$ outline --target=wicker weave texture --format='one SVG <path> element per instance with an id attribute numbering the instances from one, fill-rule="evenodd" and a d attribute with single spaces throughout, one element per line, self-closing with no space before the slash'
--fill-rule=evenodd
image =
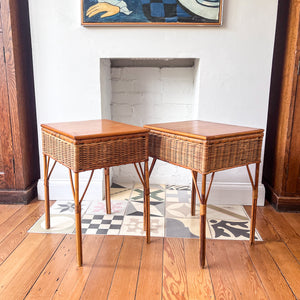
<path id="1" fill-rule="evenodd" d="M 260 134 L 248 136 L 248 138 L 242 137 L 240 139 L 236 138 L 228 138 L 212 140 L 203 140 L 185 137 L 178 135 L 152 131 L 151 129 L 149 137 L 149 156 L 171 163 L 190 169 L 192 169 L 204 174 L 257 162 L 260 162 L 261 158 L 261 151 L 263 136 Z"/>
<path id="2" fill-rule="evenodd" d="M 96 142 L 90 143 L 74 144 L 68 141 L 62 139 L 55 135 L 42 131 L 43 153 L 51 157 L 62 164 L 76 172 L 91 170 L 137 162 L 141 162 L 147 160 L 148 156 L 147 142 L 146 141 L 148 137 L 147 135 L 132 136 L 128 137 L 122 136 L 110 140 L 106 139 L 100 140 Z"/>

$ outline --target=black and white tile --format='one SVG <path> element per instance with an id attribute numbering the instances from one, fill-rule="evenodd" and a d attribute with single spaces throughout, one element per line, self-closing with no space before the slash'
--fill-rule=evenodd
<path id="1" fill-rule="evenodd" d="M 123 222 L 124 216 L 122 215 L 89 215 L 87 214 L 82 217 L 81 223 L 82 225 L 82 234 L 95 234 L 114 235 L 118 235 L 120 231 Z"/>
<path id="2" fill-rule="evenodd" d="M 145 235 L 143 223 L 143 213 L 144 209 L 143 194 L 143 188 L 141 184 L 130 185 L 123 185 L 113 184 L 111 188 L 111 206 L 112 214 L 106 215 L 106 204 L 104 200 L 97 200 L 88 202 L 82 201 L 82 234 L 88 234 L 123 235 Z M 190 188 L 185 186 L 163 185 L 151 185 L 150 194 L 151 236 L 158 236 L 190 238 L 195 238 L 199 237 L 199 201 L 196 202 L 196 215 L 191 217 L 191 192 Z M 207 238 L 218 239 L 225 239 L 248 240 L 249 236 L 250 220 L 243 206 L 212 205 L 208 204 L 207 209 L 206 234 Z M 69 233 L 75 233 L 74 208 L 74 201 L 57 201 L 51 208 L 51 229 L 45 229 L 43 215 L 30 230 L 30 232 Z M 261 240 L 260 234 L 256 231 L 256 239 Z"/>
<path id="3" fill-rule="evenodd" d="M 75 211 L 75 205 L 74 200 L 65 200 L 67 201 L 59 200 L 61 201 L 57 201 L 51 206 L 50 211 L 51 214 L 63 214 L 74 215 Z M 81 210 L 83 215 L 85 213 L 89 206 L 92 202 L 90 201 L 83 201 L 81 205 Z"/>
<path id="4" fill-rule="evenodd" d="M 238 220 L 234 221 L 224 220 L 213 219 L 209 219 L 208 222 L 210 230 L 211 233 L 214 239 L 218 239 L 241 240 L 248 240 L 250 236 L 250 221 L 248 220 L 242 221 Z M 256 230 L 255 239 L 256 240 L 262 240 L 260 236 Z"/>

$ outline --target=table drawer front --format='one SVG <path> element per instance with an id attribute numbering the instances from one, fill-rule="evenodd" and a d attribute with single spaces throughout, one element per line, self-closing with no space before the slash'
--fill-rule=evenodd
<path id="1" fill-rule="evenodd" d="M 202 172 L 205 168 L 204 163 L 205 165 L 204 157 L 205 147 L 204 143 L 195 143 L 191 142 L 187 139 L 177 139 L 174 135 L 166 134 L 157 134 L 150 131 L 149 140 L 149 156 L 168 162 L 174 164 L 187 168 L 196 169 Z"/>
<path id="2" fill-rule="evenodd" d="M 110 139 L 102 139 L 104 140 L 91 143 L 74 144 L 66 140 L 61 139 L 57 136 L 44 131 L 42 132 L 43 146 L 43 153 L 51 157 L 62 164 L 76 172 L 96 169 L 144 161 L 148 159 L 148 134 L 144 135 L 138 135 L 136 136 L 132 135 L 129 137 L 123 136 L 119 138 Z"/>
<path id="3" fill-rule="evenodd" d="M 207 161 L 205 173 L 208 173 L 232 168 L 242 166 L 249 164 L 256 163 L 261 161 L 261 152 L 263 136 L 261 135 L 257 135 L 248 138 L 242 137 L 239 139 L 224 139 L 210 145 L 208 147 Z"/>
<path id="4" fill-rule="evenodd" d="M 97 169 L 105 167 L 109 167 L 144 161 L 148 159 L 148 152 L 146 140 L 146 136 L 142 137 L 138 137 L 124 138 L 117 139 L 110 141 L 101 142 L 93 144 L 84 144 L 80 146 L 78 155 L 79 159 L 79 171 L 83 170 L 92 169 Z"/>
<path id="5" fill-rule="evenodd" d="M 75 145 L 67 141 L 65 141 L 57 137 L 46 132 L 42 131 L 42 145 L 43 153 L 49 156 L 60 163 L 73 170 L 75 170 L 76 152 L 76 150 Z"/>
<path id="6" fill-rule="evenodd" d="M 151 131 L 149 138 L 149 156 L 174 164 L 187 168 L 195 170 L 203 174 L 244 165 L 252 163 L 259 162 L 261 158 L 261 148 L 263 136 L 261 135 L 252 135 L 248 138 L 242 137 L 240 139 L 234 138 L 222 139 L 211 141 L 190 138 L 166 133 L 162 133 L 155 131 Z"/>

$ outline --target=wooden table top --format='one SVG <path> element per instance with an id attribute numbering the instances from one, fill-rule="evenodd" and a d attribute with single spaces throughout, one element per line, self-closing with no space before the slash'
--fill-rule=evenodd
<path id="1" fill-rule="evenodd" d="M 263 133 L 263 129 L 252 128 L 248 127 L 244 127 L 233 125 L 209 122 L 197 120 L 176 122 L 145 125 L 144 127 L 150 129 L 163 132 L 179 135 L 186 136 L 192 138 L 203 139 L 205 140 L 239 136 L 243 135 L 256 134 Z"/>
<path id="2" fill-rule="evenodd" d="M 114 121 L 103 119 L 98 120 L 79 121 L 71 122 L 53 123 L 45 124 L 41 124 L 42 129 L 43 128 L 73 139 L 76 140 L 80 140 L 97 138 L 115 136 L 145 133 L 150 130 L 142 127 L 140 127 L 126 124 Z"/>

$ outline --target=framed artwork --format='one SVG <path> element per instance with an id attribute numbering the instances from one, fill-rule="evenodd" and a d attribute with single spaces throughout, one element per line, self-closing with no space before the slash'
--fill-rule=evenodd
<path id="1" fill-rule="evenodd" d="M 127 26 L 128 25 L 215 25 L 222 25 L 222 14 L 223 0 L 82 0 L 82 6 L 81 10 L 82 14 L 82 25 L 86 26 L 115 25 Z"/>

